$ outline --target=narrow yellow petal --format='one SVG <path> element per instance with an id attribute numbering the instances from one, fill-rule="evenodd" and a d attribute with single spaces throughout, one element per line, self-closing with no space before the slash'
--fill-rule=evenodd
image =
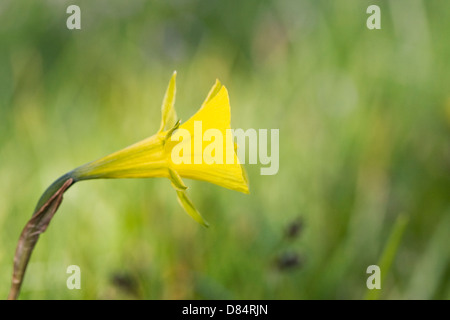
<path id="1" fill-rule="evenodd" d="M 159 131 L 157 132 L 161 132 L 167 130 L 171 128 L 175 125 L 177 118 L 176 112 L 174 107 L 176 94 L 176 77 L 177 73 L 174 71 L 166 91 L 163 101 L 161 109 L 162 115 L 162 119 Z"/>
<path id="2" fill-rule="evenodd" d="M 178 191 L 183 191 L 187 189 L 187 187 L 182 180 L 178 173 L 169 167 L 168 169 L 169 173 L 169 176 L 173 187 Z"/>
<path id="3" fill-rule="evenodd" d="M 177 191 L 178 200 L 181 205 L 188 214 L 196 221 L 206 227 L 209 227 L 209 225 L 204 219 L 200 213 L 197 210 L 187 195 L 186 191 Z"/>

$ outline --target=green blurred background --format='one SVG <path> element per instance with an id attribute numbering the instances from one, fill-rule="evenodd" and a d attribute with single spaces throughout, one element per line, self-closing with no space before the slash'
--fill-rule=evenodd
<path id="1" fill-rule="evenodd" d="M 191 198 L 212 226 L 205 230 L 183 212 L 167 179 L 90 181 L 77 184 L 67 192 L 63 204 L 33 253 L 20 298 L 27 299 L 361 299 L 366 297 L 367 266 L 382 263 L 382 289 L 378 292 L 381 299 L 450 299 L 450 147 L 449 143 L 450 109 L 450 1 L 420 0 L 373 1 L 359 0 L 135 1 L 0 1 L 0 298 L 8 295 L 13 257 L 19 234 L 32 213 L 39 196 L 53 180 L 69 170 L 154 134 L 159 126 L 161 101 L 172 70 L 178 70 L 177 112 L 184 121 L 196 112 L 217 77 L 229 90 L 232 112 L 232 128 L 280 128 L 280 170 L 276 176 L 260 176 L 260 165 L 247 165 L 251 195 L 245 195 L 199 181 L 187 181 Z M 81 6 L 81 31 L 66 29 L 66 7 L 72 3 Z M 366 8 L 373 3 L 381 7 L 382 29 L 370 31 L 366 26 Z M 81 290 L 66 289 L 66 268 L 73 264 L 81 267 Z"/>

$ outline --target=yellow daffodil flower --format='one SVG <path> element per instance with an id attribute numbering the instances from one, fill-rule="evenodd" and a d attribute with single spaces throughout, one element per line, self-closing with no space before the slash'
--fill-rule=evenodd
<path id="1" fill-rule="evenodd" d="M 197 153 L 195 147 L 191 154 L 192 160 L 187 163 L 175 163 L 172 156 L 174 148 L 181 149 L 186 148 L 186 144 L 196 140 L 197 135 L 201 136 L 202 141 L 205 132 L 210 129 L 215 129 L 225 138 L 230 146 L 232 137 L 226 132 L 230 127 L 230 107 L 228 93 L 225 87 L 217 80 L 199 111 L 185 123 L 176 122 L 176 113 L 174 107 L 176 88 L 176 71 L 170 81 L 162 105 L 162 119 L 160 129 L 155 135 L 124 149 L 75 169 L 71 174 L 75 181 L 100 178 L 139 178 L 162 177 L 169 178 L 177 192 L 179 201 L 185 210 L 198 222 L 206 226 L 207 224 L 195 208 L 186 193 L 186 187 L 181 178 L 187 178 L 206 181 L 233 190 L 248 193 L 248 183 L 243 169 L 237 158 L 234 148 L 231 152 L 232 156 L 231 161 L 221 161 L 217 163 L 213 163 L 205 157 L 205 149 L 215 142 L 203 143 Z M 222 143 L 215 150 L 216 154 L 226 155 L 227 144 Z M 172 139 L 182 130 L 188 133 L 188 138 L 179 141 Z M 201 130 L 194 130 L 194 122 L 203 124 Z M 201 157 L 200 161 L 195 161 L 194 157 Z"/>
<path id="2" fill-rule="evenodd" d="M 14 268 L 9 299 L 17 299 L 27 265 L 40 234 L 45 231 L 61 203 L 65 191 L 78 181 L 103 178 L 141 178 L 164 177 L 169 179 L 176 191 L 180 204 L 193 219 L 207 227 L 207 223 L 196 209 L 187 195 L 187 188 L 181 178 L 187 178 L 205 181 L 233 190 L 248 193 L 248 183 L 245 173 L 236 156 L 236 150 L 230 130 L 230 108 L 227 90 L 219 81 L 215 83 L 199 111 L 190 119 L 182 125 L 177 119 L 174 107 L 176 90 L 176 72 L 174 72 L 166 91 L 162 106 L 162 118 L 160 128 L 156 134 L 142 141 L 100 159 L 81 166 L 57 179 L 42 195 L 31 218 L 26 225 L 20 237 L 14 260 Z"/>

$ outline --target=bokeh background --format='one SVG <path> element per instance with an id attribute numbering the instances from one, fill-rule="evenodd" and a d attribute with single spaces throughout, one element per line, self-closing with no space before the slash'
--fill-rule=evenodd
<path id="1" fill-rule="evenodd" d="M 191 198 L 212 226 L 205 230 L 182 211 L 168 179 L 90 181 L 77 184 L 67 192 L 63 204 L 33 253 L 21 295 L 22 299 L 358 299 L 369 297 L 385 299 L 450 299 L 450 147 L 449 143 L 450 109 L 450 1 L 435 0 L 350 0 L 142 1 L 54 1 L 1 0 L 0 11 L 0 298 L 8 295 L 16 242 L 40 195 L 52 181 L 69 170 L 154 134 L 159 126 L 161 101 L 172 71 L 178 70 L 177 113 L 184 121 L 197 110 L 217 77 L 229 90 L 232 112 L 232 128 L 280 129 L 280 170 L 276 176 L 260 176 L 260 165 L 247 165 L 251 194 L 245 195 L 199 181 L 187 181 Z M 368 294 L 366 268 L 374 264 L 381 265 L 382 289 Z M 66 29 L 66 7 L 72 3 L 81 6 L 81 31 Z M 373 3 L 381 6 L 382 30 L 366 29 L 366 8 Z M 74 264 L 81 267 L 81 290 L 66 289 L 66 267 Z"/>

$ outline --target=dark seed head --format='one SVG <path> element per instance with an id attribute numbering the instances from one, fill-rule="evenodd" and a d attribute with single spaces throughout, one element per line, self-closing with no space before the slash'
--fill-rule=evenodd
<path id="1" fill-rule="evenodd" d="M 303 261 L 302 257 L 298 254 L 294 252 L 285 252 L 278 257 L 276 261 L 276 265 L 279 270 L 282 271 L 294 270 L 295 269 L 300 268 L 303 263 Z"/>
<path id="2" fill-rule="evenodd" d="M 135 295 L 138 293 L 138 287 L 137 282 L 136 282 L 134 277 L 129 274 L 125 273 L 116 273 L 112 275 L 111 281 L 114 285 L 116 287 L 124 292 Z"/>
<path id="3" fill-rule="evenodd" d="M 285 237 L 290 240 L 292 240 L 299 236 L 303 228 L 303 219 L 299 217 L 298 217 L 288 225 L 285 231 Z"/>

